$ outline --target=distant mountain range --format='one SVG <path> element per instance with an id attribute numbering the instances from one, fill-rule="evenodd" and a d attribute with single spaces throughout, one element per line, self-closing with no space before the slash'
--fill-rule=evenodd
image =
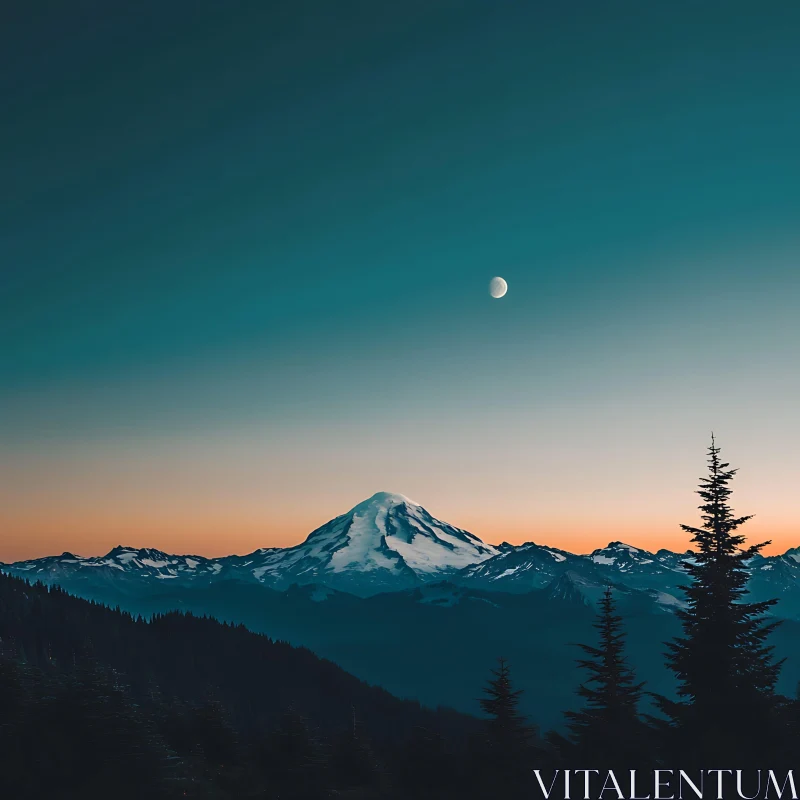
<path id="1" fill-rule="evenodd" d="M 307 647 L 364 680 L 381 685 L 398 696 L 416 698 L 429 705 L 446 704 L 463 711 L 478 712 L 475 698 L 497 655 L 508 657 L 523 688 L 529 712 L 543 725 L 559 725 L 561 711 L 573 705 L 573 692 L 582 677 L 575 668 L 576 642 L 594 642 L 594 606 L 607 585 L 612 586 L 629 634 L 631 659 L 651 691 L 671 692 L 670 676 L 663 666 L 663 642 L 680 632 L 673 610 L 684 603 L 681 587 L 689 579 L 682 564 L 693 555 L 662 550 L 652 553 L 617 541 L 584 556 L 533 543 L 491 546 L 472 534 L 441 521 L 404 496 L 380 493 L 312 532 L 304 543 L 294 547 L 262 549 L 248 555 L 217 558 L 167 554 L 157 550 L 117 547 L 103 557 L 80 557 L 70 553 L 0 566 L 0 570 L 34 581 L 60 585 L 70 593 L 143 615 L 178 609 L 246 625 L 249 629 Z M 774 613 L 788 620 L 775 634 L 777 654 L 789 658 L 782 677 L 782 691 L 792 691 L 800 676 L 800 619 L 800 549 L 782 555 L 752 559 L 750 586 L 754 599 L 780 598 Z"/>
<path id="2" fill-rule="evenodd" d="M 102 557 L 81 557 L 70 553 L 1 565 L 0 569 L 14 575 L 61 586 L 85 597 L 108 592 L 135 595 L 163 592 L 166 587 L 194 587 L 232 580 L 257 583 L 281 591 L 295 584 L 310 584 L 366 597 L 384 592 L 401 591 L 444 580 L 464 587 L 514 593 L 523 593 L 552 586 L 552 592 L 565 591 L 566 580 L 574 587 L 611 585 L 652 592 L 664 606 L 679 605 L 687 576 L 683 565 L 692 552 L 678 553 L 663 549 L 653 553 L 616 541 L 585 556 L 534 543 L 489 545 L 473 534 L 433 517 L 421 506 L 402 495 L 380 492 L 312 532 L 302 544 L 287 548 L 263 548 L 243 557 L 234 555 L 211 559 L 194 555 L 171 555 L 158 550 L 117 547 Z M 779 556 L 755 557 L 751 563 L 751 590 L 758 599 L 775 596 L 782 600 L 780 615 L 800 618 L 800 547 Z"/>
<path id="3" fill-rule="evenodd" d="M 317 583 L 363 596 L 386 591 L 399 591 L 430 581 L 456 576 L 463 569 L 491 558 L 502 550 L 479 540 L 477 536 L 434 518 L 421 506 L 400 495 L 379 493 L 312 532 L 302 544 L 287 548 L 264 548 L 244 556 L 229 556 L 213 559 L 192 555 L 171 555 L 158 550 L 118 546 L 102 557 L 82 557 L 69 553 L 0 566 L 5 572 L 67 587 L 73 585 L 102 589 L 112 585 L 136 591 L 147 584 L 204 585 L 223 580 L 253 581 L 277 590 L 295 584 Z"/>

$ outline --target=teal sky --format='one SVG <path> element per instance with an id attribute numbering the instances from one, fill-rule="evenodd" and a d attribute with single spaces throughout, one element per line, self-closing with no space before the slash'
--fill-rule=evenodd
<path id="1" fill-rule="evenodd" d="M 643 546 L 684 544 L 677 524 L 693 516 L 693 490 L 711 429 L 741 472 L 742 511 L 758 513 L 755 531 L 783 546 L 800 544 L 797 480 L 800 312 L 800 4 L 793 2 L 401 2 L 85 2 L 41 12 L 20 3 L 0 32 L 0 502 L 0 560 L 69 549 L 89 553 L 124 542 L 215 554 L 290 542 L 379 489 L 406 493 L 438 515 L 491 541 L 536 539 L 580 551 L 619 537 Z M 493 301 L 486 290 L 493 274 L 508 279 L 508 296 Z"/>

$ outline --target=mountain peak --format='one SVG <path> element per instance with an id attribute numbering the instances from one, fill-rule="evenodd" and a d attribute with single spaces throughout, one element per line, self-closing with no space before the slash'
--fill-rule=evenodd
<path id="1" fill-rule="evenodd" d="M 253 571 L 255 578 L 263 582 L 283 584 L 297 580 L 302 583 L 317 582 L 356 593 L 372 593 L 392 588 L 410 588 L 422 582 L 449 574 L 497 554 L 497 548 L 482 542 L 477 536 L 435 518 L 417 503 L 399 493 L 379 492 L 313 531 L 302 544 L 286 550 L 267 554 Z"/>
<path id="2" fill-rule="evenodd" d="M 420 508 L 419 504 L 402 494 L 382 491 L 376 493 L 353 508 L 352 512 L 363 507 L 376 506 L 382 506 L 391 507 L 401 505 L 408 505 Z"/>
<path id="3" fill-rule="evenodd" d="M 129 546 L 117 545 L 108 552 L 105 557 L 110 558 L 122 553 L 133 552 L 137 552 L 137 549 Z"/>
<path id="4" fill-rule="evenodd" d="M 141 557 L 164 556 L 167 555 L 160 550 L 153 548 L 138 548 L 130 546 L 126 546 L 118 545 L 106 554 L 105 558 L 134 557 Z"/>

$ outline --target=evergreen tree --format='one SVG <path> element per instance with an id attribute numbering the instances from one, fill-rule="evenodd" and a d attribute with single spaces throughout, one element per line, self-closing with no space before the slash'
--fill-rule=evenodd
<path id="1" fill-rule="evenodd" d="M 14 710 L 9 730 L 0 725 L 0 759 L 3 794 L 21 800 L 46 797 L 80 798 L 84 800 L 114 796 L 124 800 L 144 797 L 159 798 L 173 796 L 179 789 L 170 771 L 170 752 L 141 712 L 124 693 L 114 688 L 101 671 L 82 671 L 74 676 L 46 672 L 7 662 L 0 665 L 0 695 L 11 696 Z"/>
<path id="2" fill-rule="evenodd" d="M 513 797 L 526 794 L 531 786 L 536 731 L 519 710 L 519 703 L 522 690 L 513 688 L 508 663 L 504 658 L 499 658 L 497 669 L 492 670 L 492 676 L 484 690 L 485 697 L 479 700 L 481 707 L 488 716 L 485 740 L 488 752 L 482 775 L 477 783 L 476 788 L 483 784 L 481 791 L 489 791 L 502 797 Z"/>
<path id="3" fill-rule="evenodd" d="M 709 451 L 709 474 L 701 480 L 698 492 L 701 500 L 701 527 L 682 525 L 683 530 L 692 535 L 698 551 L 684 565 L 693 582 L 684 588 L 688 608 L 677 612 L 683 627 L 683 635 L 668 644 L 667 663 L 678 679 L 678 703 L 658 697 L 659 706 L 669 717 L 671 729 L 677 730 L 678 752 L 705 762 L 719 758 L 731 763 L 756 762 L 774 747 L 775 684 L 782 666 L 772 658 L 773 648 L 764 642 L 778 623 L 767 621 L 764 616 L 776 600 L 753 603 L 744 602 L 748 577 L 747 562 L 770 542 L 744 547 L 745 537 L 736 531 L 752 517 L 735 515 L 730 504 L 731 482 L 737 471 L 721 460 L 713 435 Z"/>
<path id="4" fill-rule="evenodd" d="M 645 754 L 646 730 L 638 715 L 638 705 L 641 698 L 643 683 L 637 682 L 633 671 L 627 664 L 624 652 L 625 636 L 622 626 L 622 618 L 616 614 L 611 588 L 608 586 L 600 602 L 600 610 L 594 626 L 599 634 L 599 646 L 578 645 L 588 657 L 578 660 L 578 665 L 589 672 L 589 678 L 578 688 L 577 693 L 585 702 L 585 707 L 578 712 L 566 711 L 572 749 L 576 756 L 591 756 L 598 763 L 610 766 L 633 767 L 640 763 Z"/>
<path id="5" fill-rule="evenodd" d="M 391 797 L 395 781 L 411 792 L 428 791 L 431 798 L 468 797 L 462 747 L 481 724 L 476 718 L 445 709 L 431 711 L 365 684 L 307 651 L 207 618 L 172 612 L 146 620 L 71 596 L 60 589 L 0 575 L 0 795 L 22 800 L 43 798 L 148 797 L 234 798 L 243 797 L 313 799 L 333 796 L 363 798 Z M 279 716 L 287 702 L 300 701 L 311 722 L 294 712 Z M 352 713 L 354 699 L 362 702 L 370 735 Z M 349 721 L 347 732 L 334 736 L 344 715 Z M 207 696 L 208 687 L 217 687 L 218 699 Z"/>
<path id="6" fill-rule="evenodd" d="M 493 676 L 484 690 L 485 697 L 480 700 L 481 709 L 490 717 L 488 727 L 490 740 L 499 747 L 517 753 L 525 750 L 534 736 L 534 731 L 519 710 L 519 701 L 522 691 L 513 689 L 510 677 L 510 671 L 507 661 L 501 657 L 498 661 L 498 668 L 492 671 Z"/>

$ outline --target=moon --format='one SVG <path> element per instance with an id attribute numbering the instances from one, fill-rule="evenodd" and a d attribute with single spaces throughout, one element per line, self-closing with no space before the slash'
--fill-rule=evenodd
<path id="1" fill-rule="evenodd" d="M 489 293 L 493 298 L 498 299 L 504 296 L 507 292 L 508 288 L 508 283 L 500 276 L 491 279 L 489 286 Z"/>

